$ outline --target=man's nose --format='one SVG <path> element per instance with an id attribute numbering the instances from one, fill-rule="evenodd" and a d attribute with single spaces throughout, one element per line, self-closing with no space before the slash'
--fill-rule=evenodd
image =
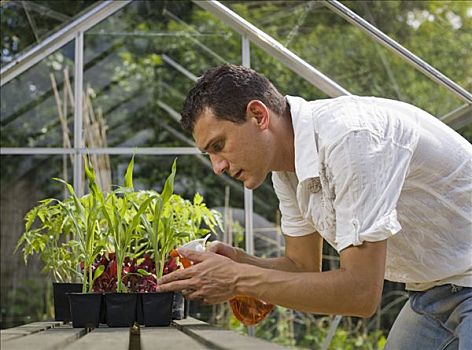
<path id="1" fill-rule="evenodd" d="M 214 155 L 210 155 L 210 160 L 212 164 L 213 170 L 216 175 L 220 175 L 224 173 L 224 172 L 228 167 L 228 163 L 224 158 Z"/>

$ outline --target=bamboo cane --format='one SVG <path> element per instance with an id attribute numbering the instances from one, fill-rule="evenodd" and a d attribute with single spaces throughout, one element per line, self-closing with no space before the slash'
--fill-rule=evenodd
<path id="1" fill-rule="evenodd" d="M 60 97 L 56 82 L 55 77 L 53 73 L 51 73 L 50 76 L 52 87 L 54 94 L 56 105 L 58 112 L 59 119 L 61 124 L 63 135 L 63 144 L 64 148 L 71 148 L 71 144 L 69 136 L 69 131 L 66 118 L 64 117 L 63 110 L 63 104 Z M 72 162 L 72 157 L 71 160 Z"/>
<path id="2" fill-rule="evenodd" d="M 91 95 L 92 88 L 88 83 L 83 96 L 83 115 L 84 137 L 85 146 L 91 148 L 103 148 L 107 147 L 107 139 L 106 132 L 107 128 L 105 119 L 104 119 L 102 110 L 99 108 L 96 114 L 93 107 Z M 109 159 L 109 155 L 95 155 L 90 156 L 90 160 L 97 173 L 97 179 L 100 185 L 105 191 L 109 191 L 111 187 L 111 168 Z M 64 69 L 64 84 L 67 97 L 73 106 L 75 102 L 74 94 L 71 85 L 68 68 Z"/>
<path id="3" fill-rule="evenodd" d="M 67 66 L 64 70 L 64 82 L 67 93 L 71 106 L 74 106 L 75 102 L 74 104 L 75 99 L 74 94 L 72 90 L 71 83 L 70 84 L 69 70 Z"/>

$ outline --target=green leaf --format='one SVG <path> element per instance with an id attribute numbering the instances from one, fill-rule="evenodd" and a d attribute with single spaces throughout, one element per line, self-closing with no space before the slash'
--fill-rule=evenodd
<path id="1" fill-rule="evenodd" d="M 171 173 L 166 180 L 161 196 L 164 205 L 167 202 L 173 193 L 175 174 L 176 176 L 176 165 L 177 157 L 174 161 L 172 165 L 172 169 Z"/>
<path id="2" fill-rule="evenodd" d="M 101 190 L 97 184 L 96 181 L 96 177 L 95 172 L 87 157 L 84 155 L 83 159 L 84 163 L 84 169 L 89 183 L 88 186 L 91 192 L 95 198 L 101 201 L 104 196 L 103 192 Z"/>
<path id="3" fill-rule="evenodd" d="M 148 276 L 153 275 L 147 271 L 143 269 L 138 269 L 137 271 L 140 275 L 144 276 Z"/>
<path id="4" fill-rule="evenodd" d="M 134 191 L 133 181 L 133 177 L 134 159 L 134 153 L 127 168 L 127 170 L 125 176 L 124 186 Z"/>
<path id="5" fill-rule="evenodd" d="M 70 184 L 63 180 L 58 178 L 53 178 L 53 180 L 58 181 L 64 184 L 68 190 L 72 197 L 76 206 L 77 210 L 78 210 L 81 217 L 83 217 L 84 213 L 84 208 L 76 194 L 73 188 Z"/>
<path id="6" fill-rule="evenodd" d="M 196 194 L 195 192 L 193 203 L 194 201 L 194 205 L 198 206 L 198 205 L 202 204 L 203 200 L 203 197 L 197 192 Z"/>
<path id="7" fill-rule="evenodd" d="M 94 272 L 93 278 L 90 284 L 91 284 L 92 288 L 96 280 L 97 279 L 102 275 L 105 269 L 105 266 L 100 264 Z"/>
<path id="8" fill-rule="evenodd" d="M 135 230 L 140 221 L 141 217 L 141 216 L 146 210 L 149 204 L 154 198 L 155 197 L 151 197 L 147 199 L 140 205 L 138 212 L 135 215 L 132 220 L 131 225 L 129 225 L 127 230 L 126 232 L 126 236 L 130 234 L 131 234 L 131 232 Z"/>
<path id="9" fill-rule="evenodd" d="M 25 230 L 28 231 L 33 223 L 37 215 L 39 208 L 39 206 L 32 209 L 26 214 L 25 219 Z"/>

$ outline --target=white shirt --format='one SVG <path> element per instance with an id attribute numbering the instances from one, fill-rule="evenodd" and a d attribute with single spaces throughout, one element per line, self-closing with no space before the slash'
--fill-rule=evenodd
<path id="1" fill-rule="evenodd" d="M 388 239 L 385 279 L 406 283 L 409 290 L 423 290 L 439 284 L 450 283 L 472 287 L 472 146 L 456 132 L 426 112 L 409 104 L 380 98 L 351 96 L 308 102 L 301 98 L 287 96 L 290 105 L 295 139 L 295 172 L 272 172 L 273 185 L 280 202 L 283 233 L 289 236 L 303 236 L 316 231 L 339 252 L 349 246 Z"/>

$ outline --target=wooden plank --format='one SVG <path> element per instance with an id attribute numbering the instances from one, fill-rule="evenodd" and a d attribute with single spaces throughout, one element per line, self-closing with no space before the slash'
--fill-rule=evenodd
<path id="1" fill-rule="evenodd" d="M 38 332 L 47 329 L 55 327 L 62 325 L 62 322 L 54 321 L 49 321 L 45 322 L 36 322 L 28 324 L 23 325 L 16 327 L 3 330 L 0 331 L 0 335 L 2 336 L 8 334 L 20 334 L 24 335 Z"/>
<path id="2" fill-rule="evenodd" d="M 1 343 L 0 349 L 3 348 L 3 343 L 9 340 L 20 337 L 24 336 L 24 334 L 3 334 L 3 332 L 0 336 L 1 341 L 0 345 Z"/>
<path id="3" fill-rule="evenodd" d="M 54 322 L 36 322 L 16 327 L 3 330 L 0 331 L 0 335 L 1 343 L 0 343 L 3 347 L 3 343 L 10 340 L 21 337 L 31 334 L 39 332 L 46 329 L 60 326 L 63 322 L 52 321 Z"/>
<path id="4" fill-rule="evenodd" d="M 18 335 L 23 336 L 27 335 L 40 331 L 41 329 L 34 331 L 26 329 L 9 329 L 5 330 L 2 330 L 0 334 L 2 338 L 5 335 Z"/>
<path id="5" fill-rule="evenodd" d="M 233 331 L 215 327 L 201 321 L 190 318 L 173 322 L 174 326 L 209 348 L 224 350 L 254 349 L 255 350 L 275 350 L 290 349 L 290 348 L 269 342 L 258 338 L 241 335 Z"/>
<path id="6" fill-rule="evenodd" d="M 73 343 L 65 347 L 64 350 L 109 350 L 129 350 L 129 343 L 130 333 L 129 328 L 96 328 L 84 336 Z"/>
<path id="7" fill-rule="evenodd" d="M 20 329 L 27 328 L 45 328 L 43 329 L 54 327 L 63 325 L 63 322 L 61 321 L 38 321 L 40 322 L 36 322 L 25 324 L 14 328 L 22 328 Z"/>
<path id="8" fill-rule="evenodd" d="M 73 328 L 67 325 L 48 329 L 39 332 L 2 342 L 2 350 L 62 350 L 66 345 L 71 343 L 86 334 L 86 330 L 79 328 Z"/>
<path id="9" fill-rule="evenodd" d="M 188 317 L 181 320 L 173 320 L 173 325 L 179 328 L 191 326 L 209 326 L 209 324 L 205 322 L 191 317 Z"/>
<path id="10" fill-rule="evenodd" d="M 191 350 L 208 349 L 208 347 L 194 339 L 190 336 L 179 330 L 173 327 L 153 327 L 145 328 L 144 326 L 141 330 L 141 335 L 140 342 L 141 350 L 166 349 L 176 349 Z"/>

